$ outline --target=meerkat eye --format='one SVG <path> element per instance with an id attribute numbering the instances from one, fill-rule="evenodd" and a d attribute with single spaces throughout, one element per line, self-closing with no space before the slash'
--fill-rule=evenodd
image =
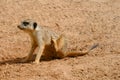
<path id="1" fill-rule="evenodd" d="M 24 27 L 25 26 L 29 25 L 29 22 L 23 22 Z"/>

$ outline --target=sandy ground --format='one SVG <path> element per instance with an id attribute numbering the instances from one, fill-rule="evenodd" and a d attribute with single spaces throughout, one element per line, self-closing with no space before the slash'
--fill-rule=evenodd
<path id="1" fill-rule="evenodd" d="M 0 80 L 120 80 L 120 0 L 0 0 Z M 41 26 L 43 26 L 48 27 L 57 32 L 61 34 L 65 34 L 68 39 L 69 43 L 69 48 L 71 49 L 82 50 L 86 49 L 91 45 L 96 44 L 94 43 L 99 43 L 99 46 L 88 54 L 84 56 L 81 56 L 73 58 L 69 58 L 59 59 L 48 61 L 42 61 L 38 64 L 33 64 L 32 61 L 29 63 L 19 63 L 19 60 L 26 56 L 28 54 L 30 47 L 30 39 L 28 35 L 18 29 L 17 26 L 20 22 L 21 20 L 28 19 L 28 18 L 36 20 Z"/>

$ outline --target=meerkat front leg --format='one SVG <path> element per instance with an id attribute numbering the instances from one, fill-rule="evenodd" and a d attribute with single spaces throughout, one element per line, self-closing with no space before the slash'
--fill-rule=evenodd
<path id="1" fill-rule="evenodd" d="M 34 52 L 37 46 L 34 42 L 33 44 L 32 42 L 30 52 L 29 53 L 27 57 L 26 57 L 22 60 L 21 61 L 21 62 L 25 62 L 29 61 L 32 57 L 33 56 L 33 52 Z"/>
<path id="2" fill-rule="evenodd" d="M 38 64 L 40 59 L 45 47 L 45 45 L 43 41 L 40 41 L 38 45 L 38 51 L 36 55 L 36 57 L 34 63 L 37 63 Z"/>

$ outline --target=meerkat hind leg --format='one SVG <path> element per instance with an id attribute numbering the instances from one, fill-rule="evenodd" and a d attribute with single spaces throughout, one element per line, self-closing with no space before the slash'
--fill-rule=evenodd
<path id="1" fill-rule="evenodd" d="M 56 40 L 57 39 L 52 39 L 52 41 L 54 45 L 56 51 L 57 51 L 63 48 L 63 47 L 65 43 L 65 39 L 63 35 L 60 35 L 58 39 Z"/>
<path id="2" fill-rule="evenodd" d="M 60 58 L 64 58 L 66 54 L 66 52 L 65 54 L 67 46 L 66 41 L 64 35 L 60 35 L 58 39 L 56 40 L 52 39 L 54 40 L 52 40 L 55 48 L 57 57 Z"/>

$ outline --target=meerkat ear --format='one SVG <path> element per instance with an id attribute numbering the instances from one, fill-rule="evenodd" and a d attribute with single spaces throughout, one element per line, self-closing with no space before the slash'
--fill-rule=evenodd
<path id="1" fill-rule="evenodd" d="M 34 29 L 36 29 L 37 25 L 37 23 L 35 21 L 33 24 Z"/>

